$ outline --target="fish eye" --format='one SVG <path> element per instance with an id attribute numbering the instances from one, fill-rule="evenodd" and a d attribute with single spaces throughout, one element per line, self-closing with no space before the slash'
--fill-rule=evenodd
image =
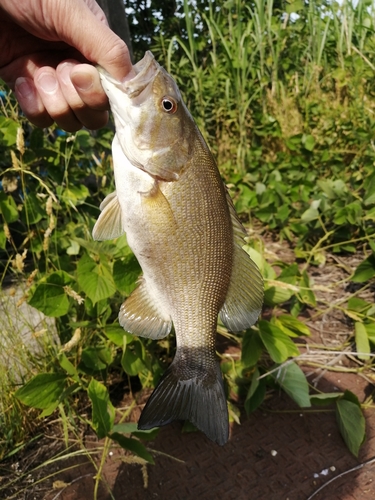
<path id="1" fill-rule="evenodd" d="M 177 110 L 177 103 L 175 99 L 169 96 L 167 96 L 162 98 L 161 103 L 163 109 L 166 113 L 170 114 L 174 114 Z"/>

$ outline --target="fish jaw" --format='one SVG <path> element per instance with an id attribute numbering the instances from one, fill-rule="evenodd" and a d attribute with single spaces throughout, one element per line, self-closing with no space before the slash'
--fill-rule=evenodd
<path id="1" fill-rule="evenodd" d="M 102 68 L 98 68 L 100 74 L 102 85 L 109 99 L 115 121 L 116 131 L 125 155 L 133 165 L 145 171 L 155 178 L 168 182 L 177 181 L 193 154 L 192 145 L 193 139 L 197 132 L 196 126 L 191 116 L 183 102 L 178 87 L 173 79 L 155 60 L 151 52 L 146 52 L 144 58 L 134 66 L 135 77 L 123 82 L 119 82 L 105 72 Z M 171 103 L 172 109 L 165 109 L 165 102 Z"/>

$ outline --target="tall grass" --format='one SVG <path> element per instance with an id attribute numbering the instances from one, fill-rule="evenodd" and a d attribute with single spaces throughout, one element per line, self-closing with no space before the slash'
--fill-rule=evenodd
<path id="1" fill-rule="evenodd" d="M 251 170 L 251 155 L 249 151 L 258 132 L 266 137 L 273 118 L 277 118 L 287 135 L 307 132 L 311 125 L 304 119 L 302 106 L 308 106 L 322 97 L 322 93 L 329 94 L 329 100 L 340 102 L 342 98 L 342 88 L 347 86 L 348 94 L 352 105 L 362 107 L 361 94 L 373 92 L 373 58 L 375 51 L 375 20 L 373 3 L 366 0 L 355 2 L 347 0 L 341 3 L 312 0 L 305 5 L 295 2 L 300 8 L 293 13 L 293 3 L 285 13 L 276 10 L 273 0 L 257 1 L 251 4 L 238 0 L 229 0 L 220 7 L 213 7 L 211 3 L 206 11 L 198 12 L 185 0 L 184 7 L 187 38 L 173 37 L 169 42 L 164 40 L 156 46 L 155 50 L 161 52 L 168 70 L 176 76 L 196 119 L 218 156 L 220 164 L 230 163 L 241 175 Z M 363 111 L 373 118 L 373 106 Z M 291 121 L 301 125 L 294 129 Z M 277 107 L 279 116 L 273 115 Z M 203 35 L 198 34 L 197 24 Z M 356 88 L 349 88 L 352 82 Z M 263 114 L 263 121 L 258 117 Z"/>

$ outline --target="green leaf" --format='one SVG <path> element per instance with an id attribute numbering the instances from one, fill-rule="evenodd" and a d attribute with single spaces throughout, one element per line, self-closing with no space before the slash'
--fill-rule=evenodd
<path id="1" fill-rule="evenodd" d="M 143 346 L 139 340 L 135 340 L 131 345 L 126 347 L 121 360 L 121 364 L 125 372 L 130 376 L 134 376 L 138 375 L 141 371 L 145 369 L 146 367 L 142 359 L 144 355 Z"/>
<path id="2" fill-rule="evenodd" d="M 358 358 L 362 360 L 369 360 L 370 356 L 369 355 L 371 351 L 370 347 L 369 340 L 366 329 L 363 323 L 359 322 L 355 322 L 355 336 L 356 348 L 358 353 Z"/>
<path id="3" fill-rule="evenodd" d="M 5 146 L 9 147 L 16 144 L 17 136 L 17 132 L 20 125 L 13 120 L 4 116 L 0 116 L 0 131 L 2 135 L 1 141 Z"/>
<path id="4" fill-rule="evenodd" d="M 271 306 L 281 304 L 288 301 L 295 293 L 292 289 L 285 287 L 279 286 L 271 286 L 265 289 L 264 295 L 264 299 L 266 304 Z"/>
<path id="5" fill-rule="evenodd" d="M 81 383 L 80 380 L 77 370 L 73 364 L 72 364 L 64 353 L 60 353 L 58 356 L 59 363 L 60 365 L 66 373 L 72 377 L 77 383 Z"/>
<path id="6" fill-rule="evenodd" d="M 359 404 L 347 399 L 346 398 L 346 394 L 350 391 L 345 391 L 344 397 L 336 402 L 336 416 L 341 434 L 350 451 L 356 456 L 358 456 L 359 450 L 365 439 L 365 420 Z"/>
<path id="7" fill-rule="evenodd" d="M 115 260 L 113 268 L 113 276 L 115 284 L 119 291 L 124 292 L 127 296 L 133 291 L 136 286 L 137 280 L 142 270 L 135 256 L 130 254 L 122 260 Z"/>
<path id="8" fill-rule="evenodd" d="M 260 374 L 258 368 L 256 368 L 253 374 L 250 387 L 246 397 L 245 403 L 244 404 L 246 413 L 249 414 L 257 409 L 263 401 L 266 393 L 266 382 L 265 378 L 259 379 Z"/>
<path id="9" fill-rule="evenodd" d="M 374 174 L 368 184 L 366 191 L 365 189 L 364 200 L 364 205 L 367 206 L 375 203 L 375 176 Z"/>
<path id="10" fill-rule="evenodd" d="M 351 297 L 348 301 L 348 306 L 347 306 L 349 310 L 364 314 L 374 305 L 360 298 L 356 297 Z"/>
<path id="11" fill-rule="evenodd" d="M 311 396 L 310 397 L 311 404 L 317 406 L 326 406 L 338 401 L 336 400 L 342 397 L 344 393 L 340 392 L 336 392 L 338 393 L 329 393 L 315 394 Z"/>
<path id="12" fill-rule="evenodd" d="M 19 213 L 17 209 L 17 206 L 12 196 L 8 195 L 7 196 L 4 192 L 0 192 L 0 210 L 6 223 L 9 224 L 17 221 L 19 217 Z"/>
<path id="13" fill-rule="evenodd" d="M 285 9 L 286 7 L 286 12 L 289 14 L 291 14 L 303 9 L 304 8 L 304 4 L 303 0 L 289 0 L 286 4 Z"/>
<path id="14" fill-rule="evenodd" d="M 65 292 L 64 286 L 72 282 L 72 278 L 68 274 L 63 271 L 57 271 L 48 276 L 45 281 L 37 285 L 32 296 L 28 301 L 28 304 L 44 313 L 46 316 L 55 317 L 60 317 L 68 313 L 70 305 L 68 297 Z"/>
<path id="15" fill-rule="evenodd" d="M 136 423 L 130 422 L 119 424 L 113 426 L 113 433 L 131 434 L 139 439 L 147 440 L 151 440 L 155 438 L 159 431 L 159 428 L 156 428 L 142 431 L 138 430 Z"/>
<path id="16" fill-rule="evenodd" d="M 243 339 L 241 356 L 242 362 L 246 367 L 254 366 L 258 361 L 260 357 L 263 350 L 263 344 L 260 338 L 258 333 L 252 330 L 246 331 Z"/>
<path id="17" fill-rule="evenodd" d="M 115 441 L 123 448 L 130 451 L 143 459 L 147 462 L 151 464 L 155 463 L 153 458 L 151 454 L 147 450 L 144 445 L 135 439 L 126 437 L 119 433 L 115 432 L 110 435 L 111 439 Z"/>
<path id="18" fill-rule="evenodd" d="M 62 200 L 68 205 L 74 204 L 73 205 L 77 206 L 83 203 L 90 193 L 87 187 L 83 184 L 75 185 L 71 184 L 71 185 L 63 190 L 60 195 Z"/>
<path id="19" fill-rule="evenodd" d="M 28 224 L 37 224 L 44 216 L 46 219 L 47 215 L 41 206 L 41 201 L 37 197 L 35 193 L 28 193 L 25 199 L 22 212 L 23 221 L 27 221 Z"/>
<path id="20" fill-rule="evenodd" d="M 306 271 L 303 271 L 299 284 L 299 285 L 301 289 L 299 295 L 301 301 L 306 304 L 313 307 L 316 307 L 316 300 L 315 295 L 311 288 L 309 277 Z"/>
<path id="21" fill-rule="evenodd" d="M 87 255 L 84 255 L 78 263 L 77 270 L 77 277 L 79 285 L 92 302 L 94 304 L 101 300 L 111 297 L 116 291 L 116 287 L 111 272 L 105 264 L 104 262 L 97 263 Z"/>
<path id="22" fill-rule="evenodd" d="M 110 401 L 108 391 L 104 385 L 94 379 L 92 379 L 88 387 L 88 395 L 92 403 L 92 426 L 97 434 L 98 438 L 100 439 L 106 436 L 112 429 L 114 423 L 115 409 Z"/>
<path id="23" fill-rule="evenodd" d="M 82 350 L 82 361 L 85 365 L 88 368 L 95 371 L 105 370 L 112 362 L 113 360 L 112 352 L 109 348 L 105 347 L 91 346 L 93 347 L 88 347 Z"/>
<path id="24" fill-rule="evenodd" d="M 258 323 L 260 337 L 270 356 L 275 362 L 280 364 L 287 360 L 290 357 L 299 355 L 299 351 L 295 344 L 291 341 L 289 337 L 282 332 L 278 327 L 264 320 L 260 320 Z"/>
<path id="25" fill-rule="evenodd" d="M 131 343 L 135 339 L 132 335 L 124 330 L 120 325 L 107 325 L 104 329 L 104 333 L 108 339 L 110 339 L 115 345 L 119 347 L 123 347 L 124 343 L 124 337 L 126 341 L 126 345 Z"/>
<path id="26" fill-rule="evenodd" d="M 7 239 L 4 231 L 1 227 L 0 230 L 0 249 L 4 250 L 6 247 Z"/>
<path id="27" fill-rule="evenodd" d="M 277 371 L 272 374 L 275 380 L 286 393 L 301 407 L 310 407 L 311 403 L 309 393 L 309 387 L 304 373 L 296 363 L 292 362 L 280 367 Z"/>
<path id="28" fill-rule="evenodd" d="M 305 223 L 318 219 L 319 215 L 319 213 L 318 209 L 311 207 L 310 206 L 301 216 L 301 221 Z"/>
<path id="29" fill-rule="evenodd" d="M 355 271 L 351 279 L 353 281 L 359 283 L 365 282 L 374 277 L 375 275 L 375 254 L 373 253 L 358 266 Z"/>
<path id="30" fill-rule="evenodd" d="M 363 325 L 366 331 L 368 337 L 370 341 L 374 344 L 375 344 L 375 323 L 364 323 Z"/>
<path id="31" fill-rule="evenodd" d="M 24 404 L 31 407 L 41 409 L 45 409 L 58 402 L 65 388 L 66 375 L 54 373 L 43 373 L 37 375 L 34 377 L 22 387 L 16 391 L 15 396 Z"/>
<path id="32" fill-rule="evenodd" d="M 314 149 L 315 141 L 313 136 L 309 135 L 304 135 L 302 139 L 302 142 L 304 146 L 308 151 L 312 151 Z M 294 2 L 294 4 L 299 3 L 303 3 L 302 0 L 299 2 Z M 299 7 L 299 9 L 301 8 L 303 7 Z M 295 12 L 297 11 L 292 11 Z"/>
<path id="33" fill-rule="evenodd" d="M 280 315 L 274 319 L 273 323 L 277 326 L 286 334 L 291 337 L 298 337 L 302 335 L 310 336 L 310 331 L 306 324 L 297 319 L 292 316 L 288 315 Z"/>

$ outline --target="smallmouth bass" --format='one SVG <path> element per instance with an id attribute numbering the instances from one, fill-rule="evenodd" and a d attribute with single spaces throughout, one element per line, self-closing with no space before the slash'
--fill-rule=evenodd
<path id="1" fill-rule="evenodd" d="M 188 420 L 221 446 L 228 440 L 229 432 L 227 402 L 215 347 L 218 314 L 228 330 L 236 332 L 251 327 L 259 317 L 263 300 L 263 280 L 256 265 L 242 248 L 246 232 L 238 219 L 232 202 L 221 179 L 215 160 L 182 99 L 175 81 L 155 60 L 150 51 L 133 68 L 135 76 L 123 83 L 115 80 L 103 70 L 99 69 L 103 87 L 109 99 L 116 131 L 112 146 L 116 191 L 105 198 L 100 207 L 101 213 L 93 229 L 94 240 L 113 239 L 126 232 L 128 243 L 144 271 L 138 286 L 121 306 L 118 320 L 126 331 L 138 336 L 159 340 L 169 334 L 173 323 L 177 346 L 175 357 L 143 409 L 138 425 L 139 429 L 147 429 L 168 424 L 174 420 Z"/>

